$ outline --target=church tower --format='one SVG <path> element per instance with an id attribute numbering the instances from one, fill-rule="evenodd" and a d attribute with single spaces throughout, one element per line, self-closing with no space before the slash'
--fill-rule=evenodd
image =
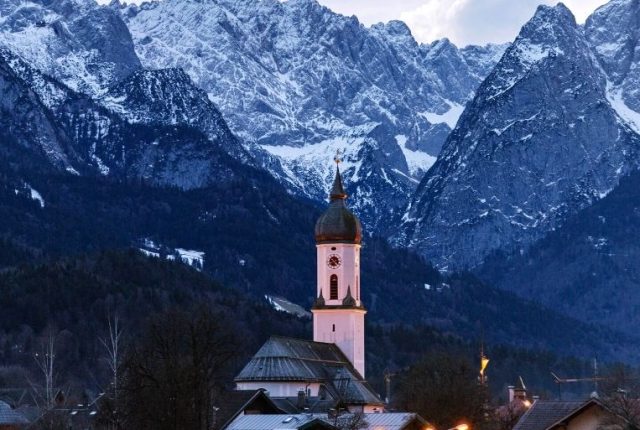
<path id="1" fill-rule="evenodd" d="M 338 165 L 335 178 L 331 191 L 329 207 L 316 223 L 315 234 L 317 253 L 317 298 L 312 308 L 313 318 L 313 341 L 336 344 L 350 361 L 358 372 L 364 377 L 365 370 L 364 327 L 364 318 L 366 311 L 361 301 L 360 286 L 360 254 L 362 230 L 359 220 L 346 206 L 345 202 L 347 195 L 344 190 Z"/>

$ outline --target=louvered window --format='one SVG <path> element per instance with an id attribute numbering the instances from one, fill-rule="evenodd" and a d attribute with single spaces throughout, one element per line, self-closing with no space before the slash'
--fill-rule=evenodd
<path id="1" fill-rule="evenodd" d="M 338 279 L 337 275 L 333 274 L 330 278 L 330 300 L 337 300 L 338 298 Z"/>

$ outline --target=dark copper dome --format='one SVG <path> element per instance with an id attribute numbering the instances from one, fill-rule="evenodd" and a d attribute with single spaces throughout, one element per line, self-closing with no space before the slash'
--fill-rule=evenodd
<path id="1" fill-rule="evenodd" d="M 360 244 L 362 236 L 362 228 L 359 220 L 346 206 L 345 202 L 347 195 L 344 190 L 339 169 L 337 169 L 336 174 L 330 196 L 330 204 L 326 211 L 321 215 L 316 224 L 315 229 L 315 239 L 318 244 L 325 243 L 343 243 Z"/>

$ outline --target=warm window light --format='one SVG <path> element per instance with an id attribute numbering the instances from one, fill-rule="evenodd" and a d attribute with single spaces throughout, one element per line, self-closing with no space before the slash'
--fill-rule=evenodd
<path id="1" fill-rule="evenodd" d="M 523 404 L 526 408 L 529 408 L 531 406 L 531 402 L 529 400 L 525 400 L 524 399 Z"/>
<path id="2" fill-rule="evenodd" d="M 470 428 L 468 424 L 464 423 L 463 423 L 456 426 L 448 430 L 469 430 Z"/>

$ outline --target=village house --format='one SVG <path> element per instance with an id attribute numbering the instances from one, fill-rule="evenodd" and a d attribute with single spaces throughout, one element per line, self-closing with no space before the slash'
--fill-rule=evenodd
<path id="1" fill-rule="evenodd" d="M 614 412 L 612 408 L 600 400 L 594 397 L 586 401 L 556 401 L 536 400 L 520 419 L 513 430 L 600 430 L 605 428 L 613 430 L 618 429 L 631 428 L 628 418 L 623 416 L 620 412 Z"/>

